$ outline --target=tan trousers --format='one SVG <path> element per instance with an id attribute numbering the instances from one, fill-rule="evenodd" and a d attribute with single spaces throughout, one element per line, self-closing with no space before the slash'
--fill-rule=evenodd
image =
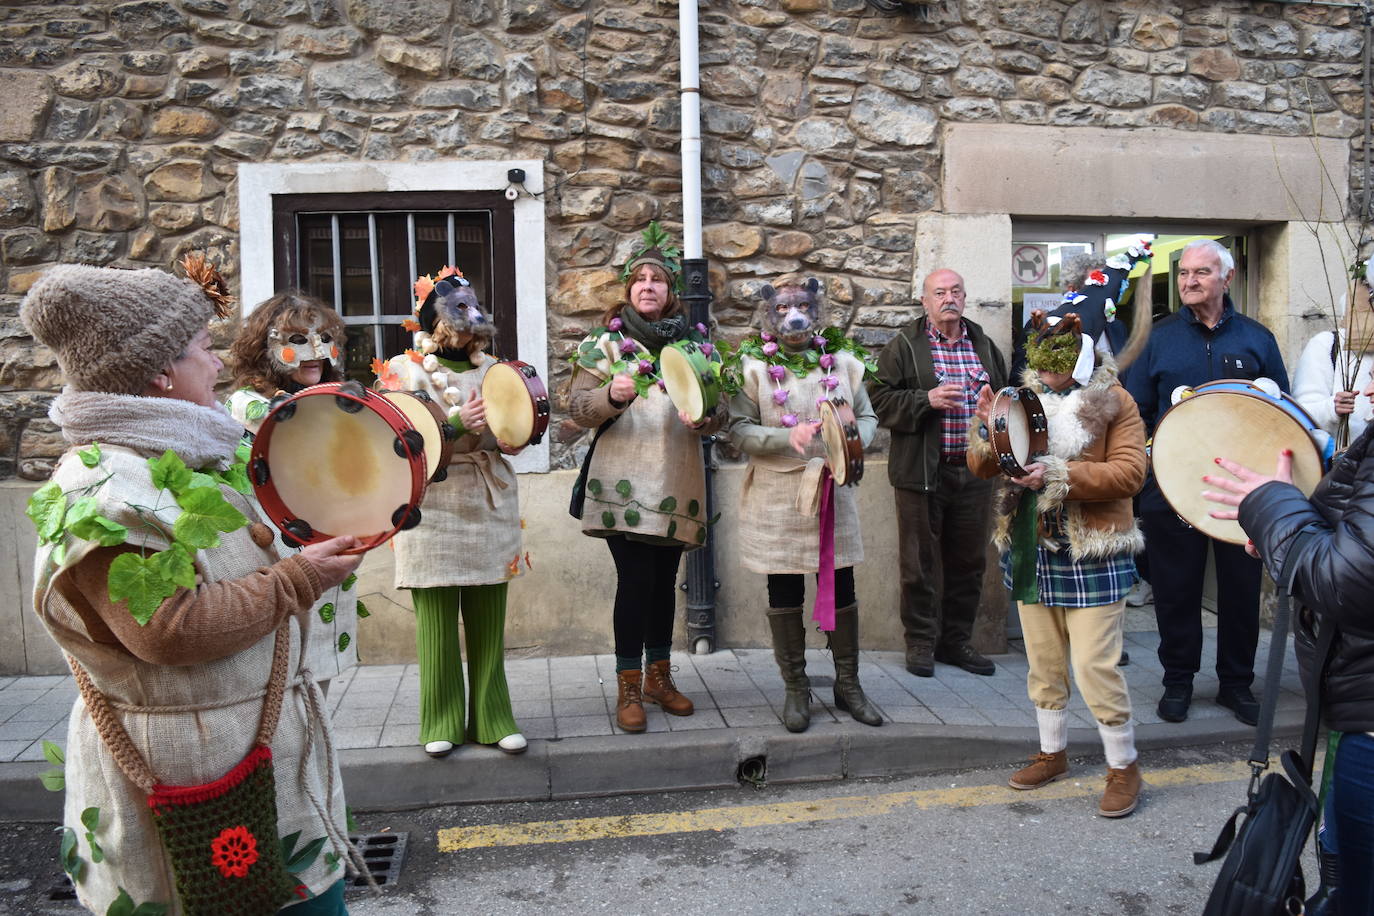
<path id="1" fill-rule="evenodd" d="M 1070 660 L 1074 678 L 1088 707 L 1097 721 L 1105 726 L 1121 726 L 1130 720 L 1131 710 L 1126 681 L 1118 666 L 1122 648 L 1125 600 L 1110 605 L 1085 608 L 1050 607 L 1038 604 L 1020 604 L 1020 616 L 1029 666 L 1027 681 L 1028 694 L 1035 706 L 1044 709 L 1064 709 L 1070 695 Z"/>

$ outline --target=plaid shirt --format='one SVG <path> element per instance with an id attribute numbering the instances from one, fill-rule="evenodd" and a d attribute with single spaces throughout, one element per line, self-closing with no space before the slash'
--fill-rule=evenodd
<path id="1" fill-rule="evenodd" d="M 978 359 L 973 343 L 961 319 L 961 336 L 956 339 L 947 338 L 931 323 L 927 322 L 927 335 L 936 374 L 941 383 L 950 382 L 964 383 L 965 389 L 965 401 L 963 407 L 944 410 L 941 427 L 941 457 L 960 457 L 966 452 L 968 427 L 976 402 L 977 390 L 990 378 Z"/>
<path id="2" fill-rule="evenodd" d="M 1136 565 L 1130 553 L 1110 557 L 1075 561 L 1070 558 L 1067 540 L 1060 538 L 1058 551 L 1051 551 L 1043 542 L 1037 546 L 1036 573 L 1040 604 L 1051 607 L 1079 608 L 1109 605 L 1124 598 L 1137 579 Z M 1005 552 L 1001 559 L 1005 586 L 1011 590 L 1010 552 Z"/>

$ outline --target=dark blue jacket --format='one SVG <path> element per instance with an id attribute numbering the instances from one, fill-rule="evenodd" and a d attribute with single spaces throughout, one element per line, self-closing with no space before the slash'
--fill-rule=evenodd
<path id="1" fill-rule="evenodd" d="M 1180 386 L 1194 386 L 1214 380 L 1270 378 L 1284 391 L 1289 391 L 1289 381 L 1275 337 L 1262 324 L 1236 312 L 1228 295 L 1224 300 L 1222 318 L 1214 329 L 1199 321 L 1188 306 L 1154 324 L 1146 348 L 1126 373 L 1125 386 L 1137 403 L 1148 434 L 1152 434 L 1157 421 L 1171 405 L 1173 391 Z M 1141 495 L 1142 508 L 1165 508 L 1151 474 Z"/>

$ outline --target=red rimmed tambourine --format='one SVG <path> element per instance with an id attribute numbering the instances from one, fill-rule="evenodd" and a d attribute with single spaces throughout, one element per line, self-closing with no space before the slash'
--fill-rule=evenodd
<path id="1" fill-rule="evenodd" d="M 1022 477 L 1027 474 L 1026 467 L 1048 451 L 1048 425 L 1046 416 L 1038 396 L 1029 388 L 1005 387 L 998 391 L 993 400 L 989 415 L 989 441 L 997 456 L 1002 473 L 1010 478 Z"/>
<path id="2" fill-rule="evenodd" d="M 488 427 L 496 438 L 507 445 L 517 448 L 540 442 L 549 422 L 550 404 L 546 388 L 533 367 L 519 360 L 504 360 L 492 365 L 483 376 L 481 388 Z"/>
<path id="3" fill-rule="evenodd" d="M 853 408 L 844 398 L 827 399 L 820 404 L 821 433 L 831 474 L 837 486 L 845 486 L 857 484 L 863 476 L 864 463 L 862 442 Z"/>
<path id="4" fill-rule="evenodd" d="M 457 444 L 457 431 L 449 422 L 444 410 L 424 391 L 380 390 L 380 394 L 392 402 L 422 435 L 424 440 L 423 449 L 429 483 L 437 483 L 447 478 L 449 465 Z"/>
<path id="5" fill-rule="evenodd" d="M 420 506 L 427 484 L 423 435 L 391 400 L 352 381 L 311 386 L 287 397 L 275 400 L 254 441 L 249 464 L 249 476 L 260 504 L 289 546 L 300 546 L 350 534 L 364 542 L 349 553 L 366 552 L 420 522 Z"/>

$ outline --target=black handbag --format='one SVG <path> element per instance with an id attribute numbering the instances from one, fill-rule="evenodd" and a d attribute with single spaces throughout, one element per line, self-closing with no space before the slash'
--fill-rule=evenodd
<path id="1" fill-rule="evenodd" d="M 1203 865 L 1226 855 L 1203 911 L 1203 916 L 1277 916 L 1303 912 L 1306 889 L 1300 859 L 1318 814 L 1318 800 L 1311 787 L 1311 774 L 1320 722 L 1321 690 L 1336 631 L 1327 621 L 1320 628 L 1315 658 L 1320 660 L 1304 686 L 1307 702 L 1301 753 L 1290 749 L 1281 754 L 1283 773 L 1263 774 L 1268 765 L 1269 746 L 1289 628 L 1291 584 L 1297 557 L 1313 532 L 1302 531 L 1288 554 L 1278 582 L 1276 615 L 1273 626 L 1262 706 L 1254 745 L 1249 760 L 1252 773 L 1245 804 L 1232 812 L 1209 853 L 1194 853 L 1194 864 Z"/>
<path id="2" fill-rule="evenodd" d="M 569 507 L 569 512 L 572 517 L 579 520 L 583 517 L 587 481 L 590 465 L 598 442 L 604 432 L 619 418 L 619 413 L 605 420 L 597 429 L 585 455 L 577 478 L 572 488 Z"/>

